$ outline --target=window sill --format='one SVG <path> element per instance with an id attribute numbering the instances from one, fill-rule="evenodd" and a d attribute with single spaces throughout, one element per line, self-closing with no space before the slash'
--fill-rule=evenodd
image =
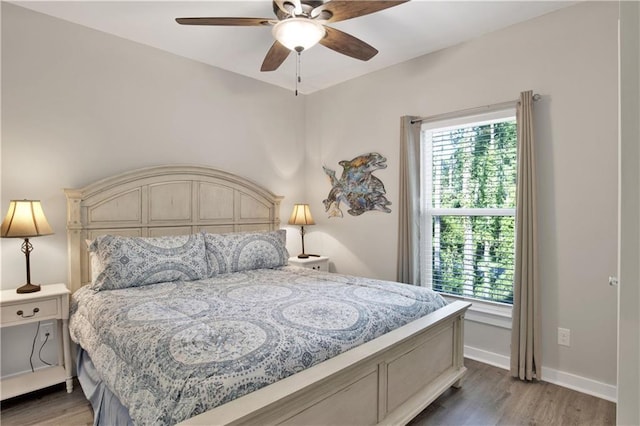
<path id="1" fill-rule="evenodd" d="M 442 296 L 449 302 L 459 300 L 463 300 L 472 303 L 465 316 L 465 320 L 491 325 L 497 327 L 508 329 L 512 329 L 512 306 L 496 303 L 487 302 L 474 299 L 467 299 L 443 294 Z"/>

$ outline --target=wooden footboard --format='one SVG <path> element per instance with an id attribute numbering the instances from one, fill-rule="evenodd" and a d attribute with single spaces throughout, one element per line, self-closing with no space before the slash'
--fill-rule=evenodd
<path id="1" fill-rule="evenodd" d="M 332 424 L 366 425 L 379 424 L 397 425 L 407 423 L 448 388 L 460 382 L 466 370 L 463 364 L 463 326 L 464 314 L 471 303 L 455 302 L 433 313 L 318 365 L 214 409 L 180 423 L 181 425 L 246 424 L 313 424 L 317 425 Z"/>

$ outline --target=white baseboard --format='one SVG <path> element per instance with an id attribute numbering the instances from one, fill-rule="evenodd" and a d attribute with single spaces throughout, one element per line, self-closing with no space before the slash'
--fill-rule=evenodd
<path id="1" fill-rule="evenodd" d="M 549 368 L 543 366 L 542 373 L 544 381 L 581 392 L 616 403 L 617 401 L 617 386 L 608 384 L 573 374 Z"/>
<path id="2" fill-rule="evenodd" d="M 574 390 L 613 402 L 617 402 L 617 387 L 613 385 L 608 384 L 573 374 L 542 366 L 542 371 L 543 381 Z M 464 356 L 468 358 L 506 370 L 510 370 L 510 358 L 507 356 L 468 346 L 464 346 Z"/>

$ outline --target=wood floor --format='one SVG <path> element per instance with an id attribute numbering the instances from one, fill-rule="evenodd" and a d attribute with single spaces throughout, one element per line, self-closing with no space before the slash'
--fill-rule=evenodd
<path id="1" fill-rule="evenodd" d="M 93 412 L 90 404 L 86 399 L 79 384 L 76 379 L 72 394 L 66 393 L 66 384 L 62 384 L 21 396 L 2 401 L 0 407 L 0 425 L 5 426 L 14 425 L 18 426 L 29 425 L 44 425 L 49 426 L 58 425 L 62 426 L 85 425 L 89 426 L 93 425 Z"/>
<path id="2" fill-rule="evenodd" d="M 615 425 L 615 404 L 604 400 L 544 382 L 524 383 L 510 377 L 507 371 L 467 359 L 465 363 L 469 370 L 461 389 L 450 389 L 413 420 L 410 426 L 449 425 L 455 426 L 462 425 L 589 425 L 598 426 Z M 77 383 L 72 394 L 67 394 L 63 385 L 1 402 L 0 419 L 1 426 L 18 425 L 91 425 L 93 421 L 92 410 Z"/>
<path id="3" fill-rule="evenodd" d="M 469 370 L 460 389 L 451 388 L 429 406 L 410 423 L 411 426 L 444 425 L 460 426 L 467 425 L 590 425 L 596 426 L 615 425 L 615 415 L 616 407 L 614 403 L 552 384 L 543 382 L 527 383 L 511 378 L 508 371 L 465 358 L 465 365 Z"/>

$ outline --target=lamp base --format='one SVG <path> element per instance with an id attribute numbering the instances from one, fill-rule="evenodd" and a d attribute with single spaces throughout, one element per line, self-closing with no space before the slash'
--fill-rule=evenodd
<path id="1" fill-rule="evenodd" d="M 310 255 L 302 253 L 303 254 L 300 254 L 296 257 L 303 259 L 309 258 L 310 256 Z"/>
<path id="2" fill-rule="evenodd" d="M 16 292 L 20 294 L 25 293 L 31 293 L 40 291 L 41 289 L 40 285 L 36 285 L 28 283 L 16 289 Z"/>

